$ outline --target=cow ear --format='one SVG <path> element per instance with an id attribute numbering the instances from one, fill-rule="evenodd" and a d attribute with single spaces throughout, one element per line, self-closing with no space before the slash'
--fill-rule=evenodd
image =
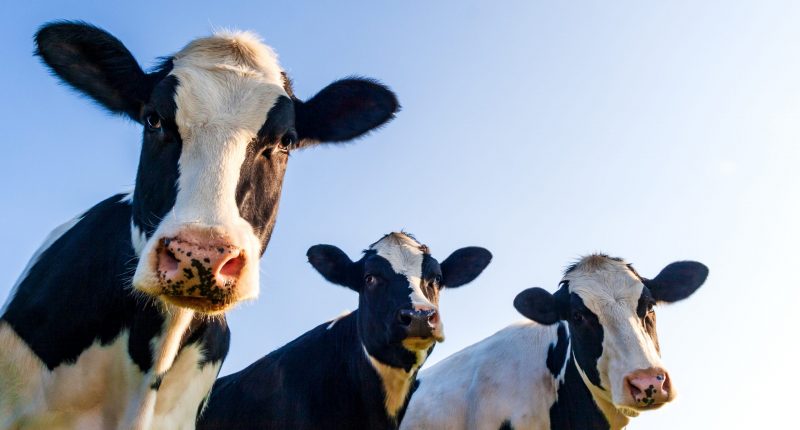
<path id="1" fill-rule="evenodd" d="M 673 262 L 667 266 L 653 279 L 644 279 L 643 282 L 649 289 L 654 299 L 659 302 L 670 303 L 682 300 L 688 297 L 698 289 L 705 281 L 709 273 L 709 269 L 701 263 L 692 261 Z"/>
<path id="2" fill-rule="evenodd" d="M 491 261 L 492 255 L 489 251 L 484 248 L 478 247 L 465 247 L 455 251 L 440 264 L 442 275 L 442 286 L 449 288 L 455 288 L 473 281 L 488 265 Z"/>
<path id="3" fill-rule="evenodd" d="M 385 86 L 371 79 L 357 78 L 348 78 L 330 84 L 305 103 L 294 98 L 297 130 L 300 148 L 318 142 L 343 142 L 357 138 L 391 120 L 399 109 L 399 105 L 396 95 Z"/>
<path id="4" fill-rule="evenodd" d="M 332 283 L 348 287 L 352 289 L 356 289 L 354 285 L 350 285 L 350 276 L 354 264 L 350 258 L 341 250 L 337 247 L 330 245 L 314 245 L 307 252 L 307 256 L 310 264 L 327 280 Z"/>
<path id="5" fill-rule="evenodd" d="M 144 72 L 128 50 L 119 40 L 103 30 L 82 22 L 61 21 L 44 25 L 35 35 L 36 53 L 55 75 L 75 89 L 91 98 L 105 108 L 114 113 L 126 115 L 139 122 L 140 111 L 149 96 L 152 85 Z"/>
<path id="6" fill-rule="evenodd" d="M 537 287 L 527 289 L 519 293 L 515 298 L 513 303 L 515 308 L 524 316 L 542 325 L 551 325 L 556 323 L 560 320 L 557 303 L 555 298 L 552 294 L 545 290 Z"/>

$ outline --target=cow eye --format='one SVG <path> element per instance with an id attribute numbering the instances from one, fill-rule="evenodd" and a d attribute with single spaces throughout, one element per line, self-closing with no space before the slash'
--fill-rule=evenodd
<path id="1" fill-rule="evenodd" d="M 442 276 L 440 275 L 436 275 L 434 279 L 434 280 L 437 285 L 441 285 L 442 280 Z"/>
<path id="2" fill-rule="evenodd" d="M 151 113 L 146 116 L 145 121 L 148 130 L 153 131 L 159 130 L 162 126 L 161 122 L 161 118 L 155 113 Z"/>
<path id="3" fill-rule="evenodd" d="M 648 313 L 653 313 L 655 310 L 655 305 L 654 303 L 650 303 L 649 305 L 648 303 Z"/>
<path id="4" fill-rule="evenodd" d="M 296 131 L 292 129 L 288 131 L 282 136 L 280 144 L 281 150 L 288 152 L 290 149 L 294 148 L 297 143 L 298 137 Z"/>
<path id="5" fill-rule="evenodd" d="M 582 313 L 579 311 L 574 311 L 572 315 L 572 320 L 576 323 L 580 323 L 584 321 L 584 317 Z"/>
<path id="6" fill-rule="evenodd" d="M 365 276 L 364 281 L 366 286 L 371 288 L 376 286 L 378 283 L 378 279 L 376 276 L 372 275 L 369 275 Z"/>

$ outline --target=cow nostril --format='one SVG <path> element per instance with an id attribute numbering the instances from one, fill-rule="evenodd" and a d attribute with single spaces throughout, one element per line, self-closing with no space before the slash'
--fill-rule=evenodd
<path id="1" fill-rule="evenodd" d="M 438 312 L 437 312 L 434 310 L 428 317 L 428 323 L 432 325 L 436 325 L 438 323 L 439 319 Z"/>
<path id="2" fill-rule="evenodd" d="M 238 277 L 245 264 L 245 259 L 243 255 L 239 255 L 226 261 L 220 269 L 219 274 L 226 277 L 231 277 L 233 278 Z"/>
<path id="3" fill-rule="evenodd" d="M 163 248 L 159 255 L 159 266 L 160 270 L 167 272 L 171 272 L 177 270 L 180 264 L 180 260 L 176 258 L 174 254 L 171 250 L 167 248 Z"/>
<path id="4" fill-rule="evenodd" d="M 398 313 L 398 317 L 397 318 L 400 323 L 401 324 L 405 326 L 410 326 L 412 322 L 412 316 L 406 312 L 402 311 Z"/>

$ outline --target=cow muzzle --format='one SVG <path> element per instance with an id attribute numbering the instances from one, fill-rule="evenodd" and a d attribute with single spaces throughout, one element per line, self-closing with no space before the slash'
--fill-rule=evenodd
<path id="1" fill-rule="evenodd" d="M 635 371 L 627 375 L 624 379 L 624 386 L 627 393 L 628 406 L 632 407 L 639 410 L 653 409 L 657 408 L 670 401 L 674 398 L 674 394 L 669 376 L 665 369 L 661 368 L 650 368 Z"/>
<path id="2" fill-rule="evenodd" d="M 245 272 L 250 272 L 247 249 L 237 245 L 235 241 L 229 239 L 217 229 L 195 229 L 181 229 L 177 233 L 159 238 L 142 258 L 147 262 L 143 270 L 148 273 L 140 278 L 134 277 L 134 284 L 137 289 L 152 296 L 157 296 L 166 303 L 210 314 L 222 312 L 241 300 L 245 293 L 247 284 L 252 282 Z"/>
<path id="3" fill-rule="evenodd" d="M 443 341 L 442 325 L 439 316 L 438 310 L 434 308 L 416 308 L 412 309 L 402 309 L 398 311 L 397 316 L 398 323 L 405 331 L 406 337 L 403 342 L 406 347 L 413 350 L 429 348 L 434 342 L 439 342 Z"/>

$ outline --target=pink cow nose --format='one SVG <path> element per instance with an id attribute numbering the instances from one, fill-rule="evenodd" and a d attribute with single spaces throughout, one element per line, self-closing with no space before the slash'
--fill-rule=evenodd
<path id="1" fill-rule="evenodd" d="M 201 244 L 184 237 L 176 237 L 162 240 L 157 250 L 157 272 L 164 296 L 177 304 L 197 308 L 206 308 L 210 310 L 227 305 L 230 301 L 240 275 L 246 263 L 246 256 L 241 248 L 225 243 L 217 243 Z"/>
<path id="2" fill-rule="evenodd" d="M 635 371 L 625 377 L 626 385 L 636 406 L 643 407 L 648 407 L 662 404 L 671 400 L 670 395 L 671 385 L 668 374 L 664 369 L 656 368 L 652 368 Z"/>

